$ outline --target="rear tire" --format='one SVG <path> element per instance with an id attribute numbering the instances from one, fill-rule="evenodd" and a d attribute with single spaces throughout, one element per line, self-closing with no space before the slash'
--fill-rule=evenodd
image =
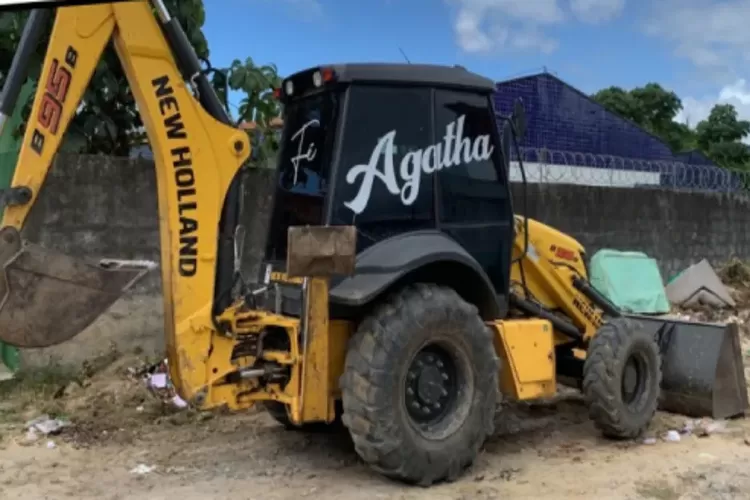
<path id="1" fill-rule="evenodd" d="M 349 345 L 341 384 L 344 413 L 341 420 L 351 433 L 356 451 L 365 462 L 387 477 L 409 483 L 426 486 L 441 480 L 455 480 L 474 461 L 487 437 L 493 433 L 498 388 L 499 364 L 490 330 L 484 323 L 474 306 L 466 302 L 452 289 L 429 285 L 417 285 L 400 291 L 361 322 Z"/>
<path id="2" fill-rule="evenodd" d="M 661 391 L 662 361 L 657 339 L 643 329 L 640 323 L 632 319 L 620 317 L 613 319 L 602 326 L 591 341 L 584 364 L 583 377 L 583 392 L 588 405 L 590 418 L 605 437 L 616 439 L 631 439 L 639 437 L 648 427 L 657 409 Z"/>

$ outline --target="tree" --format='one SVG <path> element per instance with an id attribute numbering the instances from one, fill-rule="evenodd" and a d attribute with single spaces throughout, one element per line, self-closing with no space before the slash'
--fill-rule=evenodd
<path id="1" fill-rule="evenodd" d="M 700 148 L 711 160 L 723 167 L 737 169 L 750 169 L 750 150 L 742 141 L 750 132 L 750 121 L 739 119 L 736 109 L 730 104 L 717 104 L 712 109 L 708 117 L 697 125 L 696 130 L 697 141 Z"/>
<path id="2" fill-rule="evenodd" d="M 676 116 L 682 109 L 682 102 L 674 92 L 668 91 L 656 83 L 649 83 L 644 86 L 627 91 L 614 86 L 601 90 L 591 97 L 601 104 L 611 112 L 631 121 L 647 130 L 662 139 L 673 151 L 678 152 L 694 149 L 696 145 L 695 134 L 686 124 L 681 124 L 675 121 Z"/>
<path id="3" fill-rule="evenodd" d="M 631 93 L 616 86 L 611 86 L 595 93 L 592 97 L 595 101 L 602 105 L 609 111 L 621 117 L 629 120 L 641 126 L 645 124 L 643 110 L 641 104 Z"/>
<path id="4" fill-rule="evenodd" d="M 133 142 L 138 140 L 138 131 L 143 124 L 135 107 L 135 101 L 111 42 L 97 67 L 83 98 L 81 108 L 72 121 L 62 148 L 69 151 L 122 155 L 127 155 Z M 209 57 L 208 43 L 202 32 L 205 16 L 202 0 L 166 0 L 165 3 L 174 17 L 178 19 L 200 58 L 205 60 Z M 0 83 L 4 82 L 29 12 L 24 10 L 0 13 Z M 52 19 L 36 51 L 30 64 L 29 77 L 34 81 L 38 80 L 51 31 Z M 30 111 L 31 103 L 27 103 L 25 117 Z"/>
<path id="5" fill-rule="evenodd" d="M 250 133 L 254 151 L 252 162 L 257 165 L 261 165 L 274 156 L 279 147 L 278 139 L 271 122 L 280 115 L 280 104 L 274 95 L 274 89 L 282 85 L 276 66 L 272 64 L 256 66 L 252 58 L 247 57 L 244 63 L 237 59 L 233 61 L 228 71 L 228 87 L 236 91 L 241 91 L 246 95 L 240 103 L 238 111 L 240 122 L 254 123 L 255 127 Z"/>

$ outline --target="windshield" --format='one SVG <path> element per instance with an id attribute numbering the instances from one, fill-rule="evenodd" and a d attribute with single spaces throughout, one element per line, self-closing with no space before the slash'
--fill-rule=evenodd
<path id="1" fill-rule="evenodd" d="M 333 144 L 337 103 L 337 94 L 329 91 L 290 102 L 285 109 L 285 130 L 279 153 L 277 185 L 266 255 L 268 261 L 285 261 L 287 252 L 287 228 L 293 225 L 315 225 L 322 224 L 325 198 L 328 190 L 330 159 Z"/>

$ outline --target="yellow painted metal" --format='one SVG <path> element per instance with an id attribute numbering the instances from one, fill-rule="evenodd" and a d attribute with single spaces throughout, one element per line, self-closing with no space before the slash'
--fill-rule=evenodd
<path id="1" fill-rule="evenodd" d="M 495 345 L 502 362 L 500 382 L 501 390 L 505 396 L 517 400 L 527 400 L 553 396 L 556 392 L 556 375 L 553 330 L 550 321 L 538 319 L 523 319 L 491 322 L 490 326 L 495 330 Z"/>
<path id="2" fill-rule="evenodd" d="M 155 156 L 160 225 L 162 287 L 164 300 L 165 334 L 171 376 L 179 395 L 201 407 L 226 404 L 233 407 L 247 406 L 246 399 L 236 399 L 244 385 L 213 391 L 209 386 L 239 368 L 230 360 L 233 341 L 217 332 L 212 317 L 219 222 L 222 207 L 230 182 L 251 153 L 249 139 L 245 132 L 219 122 L 206 112 L 185 83 L 161 28 L 147 0 L 58 8 L 38 87 L 11 186 L 29 186 L 33 194 L 32 203 L 6 208 L 1 225 L 21 229 L 46 177 L 53 158 L 107 43 L 113 41 L 139 109 Z"/>
<path id="3" fill-rule="evenodd" d="M 526 287 L 532 299 L 549 310 L 562 310 L 575 326 L 582 330 L 586 339 L 593 336 L 602 324 L 602 312 L 592 305 L 590 300 L 573 286 L 574 277 L 587 279 L 587 272 L 583 258 L 584 247 L 573 238 L 553 228 L 533 219 L 528 219 L 528 239 L 529 247 L 523 259 L 511 267 L 511 282 L 516 293 L 523 298 L 525 294 L 521 286 L 524 276 Z M 516 234 L 513 247 L 513 259 L 523 255 L 525 243 L 524 217 L 515 216 Z M 570 342 L 570 338 L 558 333 L 554 338 L 557 344 Z M 519 266 L 523 266 L 523 275 Z"/>
<path id="4" fill-rule="evenodd" d="M 294 422 L 313 422 L 318 421 L 331 422 L 335 416 L 330 410 L 329 398 L 330 394 L 329 361 L 329 306 L 328 279 L 315 277 L 307 279 L 305 294 L 305 320 L 303 324 L 302 335 L 304 358 L 302 369 L 301 415 L 291 414 Z"/>

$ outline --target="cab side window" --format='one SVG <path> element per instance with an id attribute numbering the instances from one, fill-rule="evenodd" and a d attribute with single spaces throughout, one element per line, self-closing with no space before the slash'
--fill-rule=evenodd
<path id="1" fill-rule="evenodd" d="M 446 149 L 444 158 L 449 164 L 439 171 L 439 181 L 441 193 L 440 218 L 442 223 L 480 223 L 507 218 L 507 194 L 503 185 L 499 184 L 501 172 L 496 168 L 495 159 L 499 158 L 493 135 L 495 124 L 487 96 L 455 91 L 437 90 L 436 95 L 436 135 L 438 140 L 442 139 Z"/>
<path id="2" fill-rule="evenodd" d="M 357 223 L 360 250 L 378 241 L 402 233 L 434 226 L 434 175 L 425 175 L 421 167 L 421 154 L 432 142 L 432 125 L 430 121 L 432 104 L 430 88 L 357 85 L 350 87 L 337 178 L 333 224 Z"/>

